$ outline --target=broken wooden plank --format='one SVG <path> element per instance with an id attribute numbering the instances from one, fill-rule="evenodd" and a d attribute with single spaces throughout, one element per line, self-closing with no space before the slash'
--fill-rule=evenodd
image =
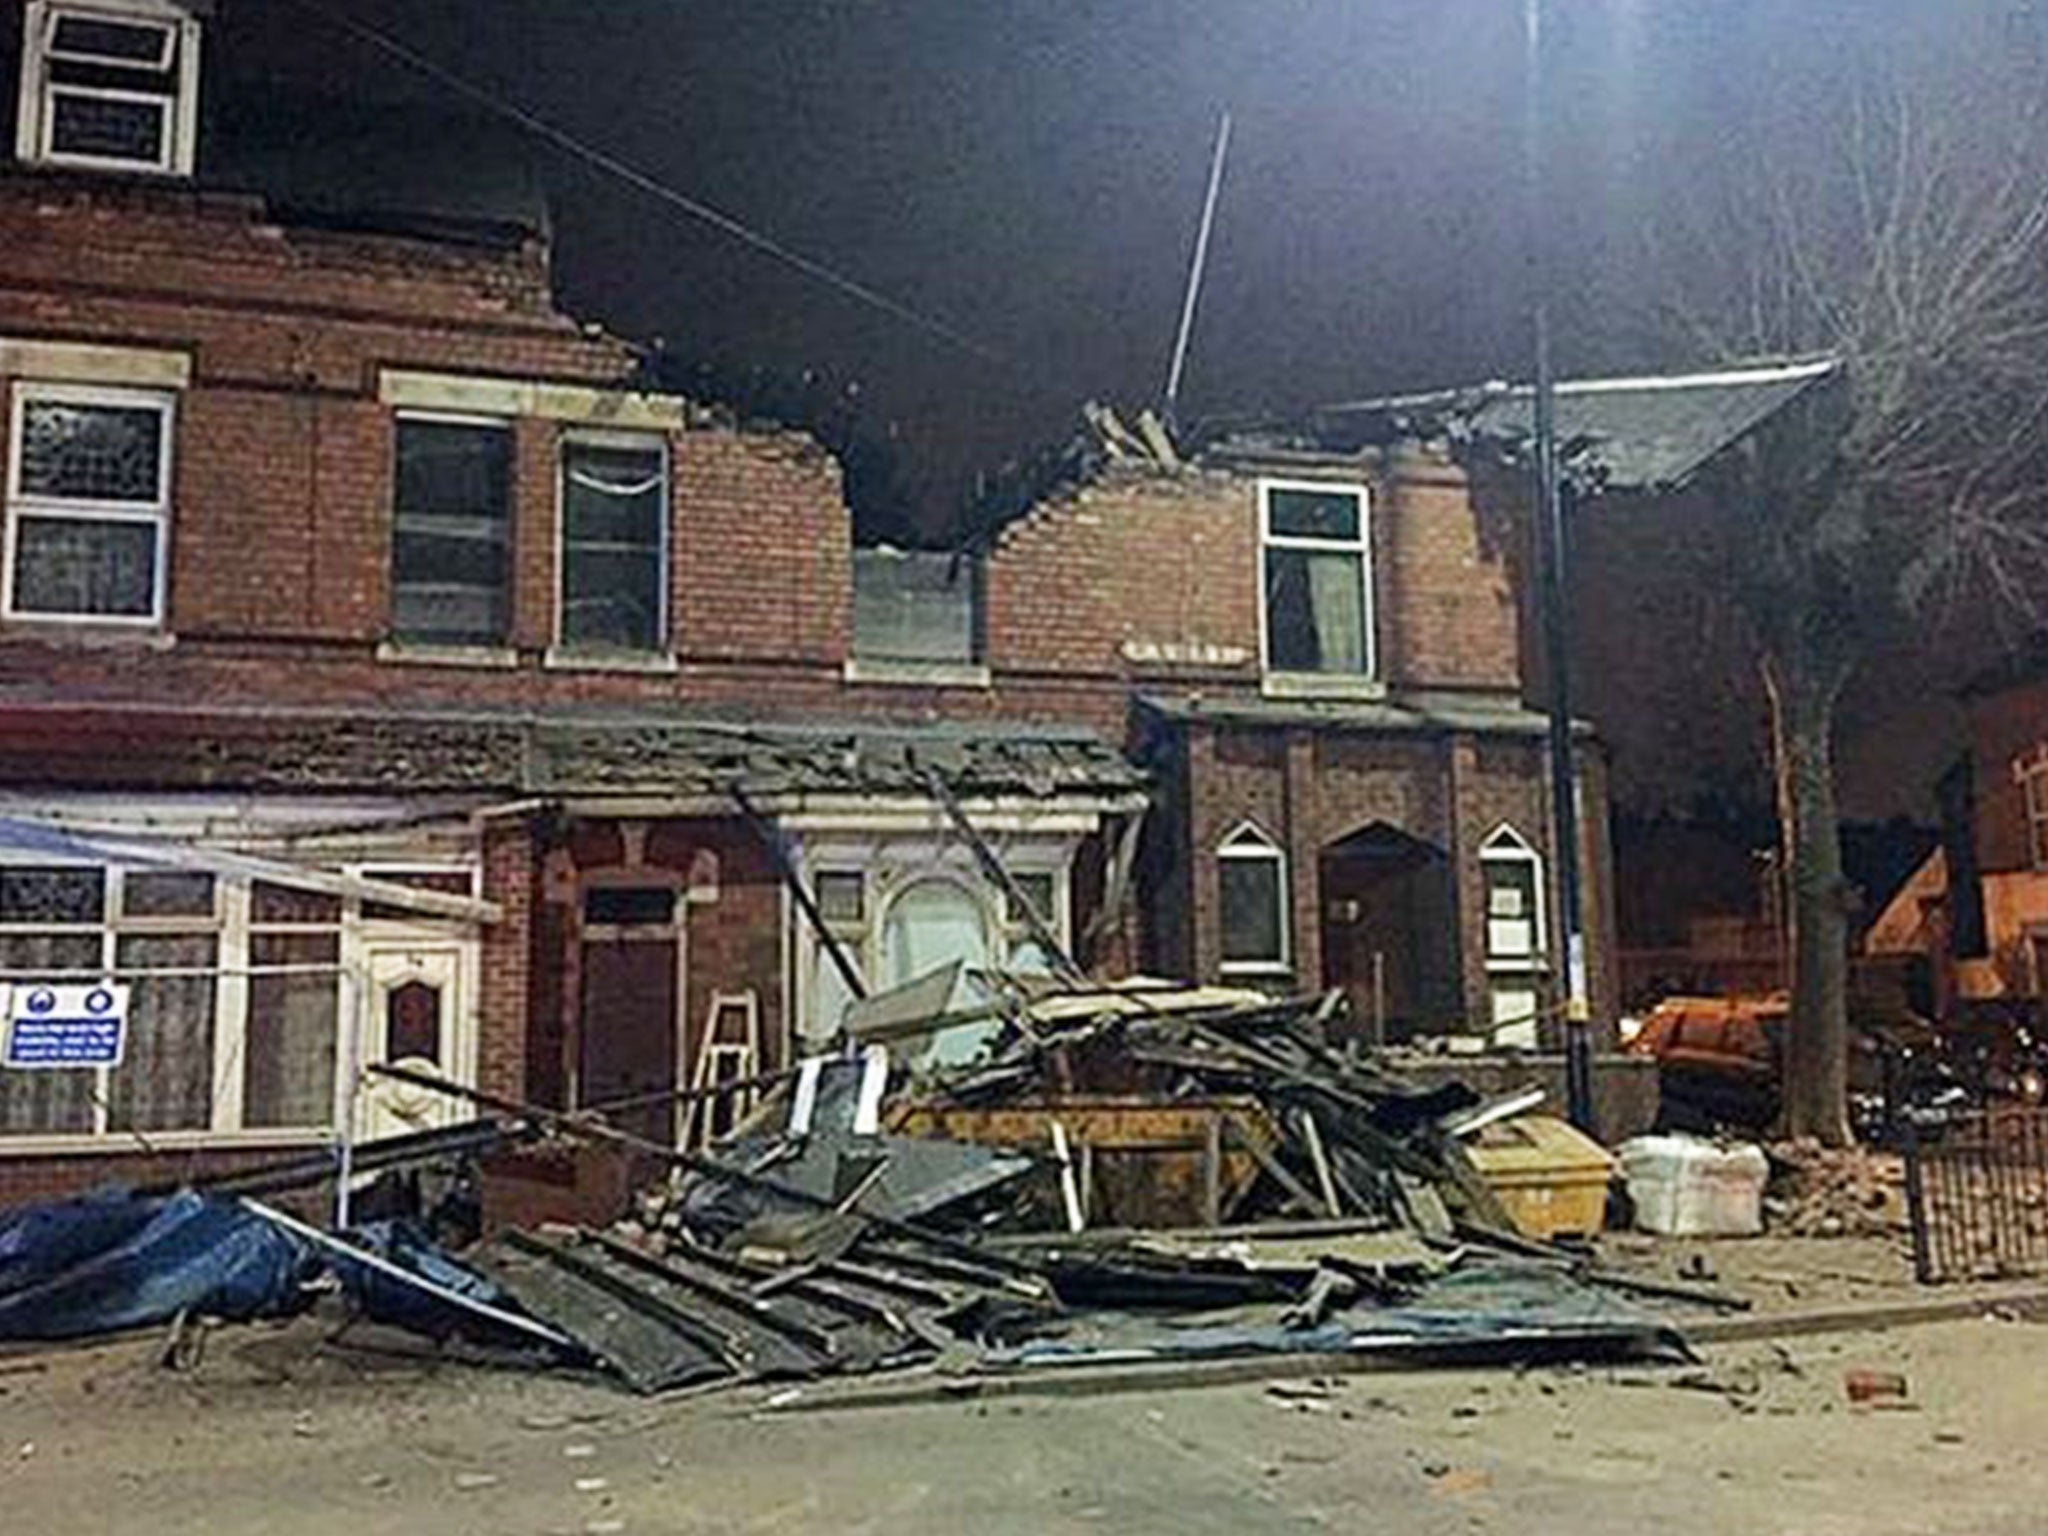
<path id="1" fill-rule="evenodd" d="M 1344 1214 L 1320 1131 L 1312 1111 L 1305 1109 L 1298 1112 L 1297 1121 L 1329 1215 L 1333 1217 L 1340 1217 Z"/>

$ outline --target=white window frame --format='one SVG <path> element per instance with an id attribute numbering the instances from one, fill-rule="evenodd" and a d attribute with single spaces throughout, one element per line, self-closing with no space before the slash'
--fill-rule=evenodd
<path id="1" fill-rule="evenodd" d="M 224 1047 L 219 978 L 225 966 L 226 930 L 224 879 L 212 877 L 212 909 L 204 915 L 132 915 L 127 912 L 127 882 L 133 874 L 154 872 L 90 863 L 60 857 L 8 860 L 33 867 L 93 871 L 101 876 L 101 912 L 94 923 L 54 922 L 41 920 L 0 922 L 0 934 L 97 933 L 100 944 L 99 970 L 62 973 L 77 981 L 109 979 L 133 982 L 137 977 L 194 974 L 179 967 L 123 967 L 117 962 L 123 937 L 211 935 L 215 940 L 215 965 L 206 969 L 215 974 L 213 1089 L 210 1127 L 142 1131 L 110 1128 L 113 1068 L 93 1067 L 92 1128 L 87 1131 L 0 1133 L 0 1154 L 45 1143 L 81 1146 L 104 1142 L 133 1147 L 138 1139 L 155 1146 L 166 1138 L 204 1138 L 221 1122 L 220 1065 Z M 17 981 L 10 968 L 0 968 L 0 991 Z"/>
<path id="2" fill-rule="evenodd" d="M 1216 845 L 1215 856 L 1218 862 L 1217 907 L 1219 972 L 1226 975 L 1291 975 L 1293 964 L 1292 902 L 1288 860 L 1285 850 L 1256 823 L 1246 819 L 1234 825 Z M 1277 909 L 1278 956 L 1272 959 L 1223 959 L 1221 875 L 1225 861 L 1268 861 L 1275 869 L 1275 897 Z"/>
<path id="3" fill-rule="evenodd" d="M 451 1069 L 462 1081 L 474 1081 L 480 1047 L 481 941 L 475 926 L 454 919 L 365 917 L 362 898 L 344 895 L 333 923 L 255 922 L 251 908 L 251 879 L 216 873 L 212 916 L 126 916 L 126 868 L 55 856 L 27 855 L 0 859 L 0 863 L 99 870 L 103 876 L 101 915 L 96 924 L 31 921 L 0 924 L 6 932 L 98 931 L 101 941 L 101 975 L 178 974 L 177 968 L 122 971 L 116 966 L 120 938 L 129 934 L 215 934 L 213 1094 L 209 1127 L 140 1132 L 156 1150 L 331 1144 L 352 1104 L 351 1068 L 360 1048 L 365 956 L 372 950 L 408 946 L 459 950 L 459 1012 L 452 1022 Z M 243 1095 L 250 984 L 255 976 L 294 970 L 333 971 L 337 984 L 336 1083 L 328 1124 L 246 1127 Z M 135 1151 L 139 1133 L 108 1128 L 112 1071 L 97 1068 L 92 1130 L 0 1133 L 0 1156 Z M 330 966 L 253 966 L 249 959 L 253 933 L 337 933 L 337 960 Z M 412 859 L 395 854 L 334 866 L 351 875 L 436 872 L 466 875 L 473 893 L 482 879 L 478 860 L 430 853 Z M 0 967 L 0 988 L 15 979 Z"/>
<path id="4" fill-rule="evenodd" d="M 171 545 L 177 398 L 175 392 L 16 380 L 13 386 L 9 422 L 9 458 L 6 485 L 4 572 L 0 572 L 0 616 L 14 622 L 59 625 L 116 626 L 134 629 L 162 628 L 165 624 Z M 153 503 L 108 502 L 26 495 L 22 487 L 25 420 L 30 403 L 45 403 L 155 410 L 161 420 L 157 496 Z M 96 523 L 122 522 L 152 525 L 157 536 L 149 615 L 74 613 L 19 608 L 16 604 L 16 564 L 19 524 L 23 517 Z"/>
<path id="5" fill-rule="evenodd" d="M 2029 756 L 2015 761 L 2013 771 L 2021 791 L 2023 820 L 2026 828 L 2028 867 L 2036 870 L 2048 869 L 2048 747 L 2042 747 Z"/>
<path id="6" fill-rule="evenodd" d="M 848 837 L 821 833 L 800 848 L 799 869 L 807 888 L 815 892 L 820 874 L 861 875 L 863 882 L 863 910 L 861 920 L 829 919 L 827 924 L 865 982 L 877 986 L 885 971 L 887 918 L 901 894 L 927 878 L 959 885 L 982 910 L 992 964 L 1007 970 L 1016 949 L 1031 940 L 1027 924 L 1010 919 L 1003 894 L 982 872 L 969 851 L 942 833 L 900 836 Z M 1065 837 L 1013 839 L 998 833 L 999 857 L 1013 876 L 1047 875 L 1052 881 L 1053 911 L 1040 914 L 1063 948 L 1071 948 L 1072 872 L 1077 840 Z M 830 966 L 810 925 L 792 914 L 797 1037 L 801 1040 L 812 1027 L 812 980 L 821 964 Z"/>
<path id="7" fill-rule="evenodd" d="M 23 163 L 190 177 L 195 165 L 201 25 L 194 14 L 165 0 L 29 0 L 25 8 L 18 97 L 16 153 Z M 103 86 L 81 86 L 53 81 L 50 70 L 52 63 L 108 63 L 103 57 L 65 53 L 55 46 L 57 23 L 68 17 L 161 28 L 165 43 L 155 66 L 133 60 L 132 68 L 161 72 L 175 66 L 176 82 L 170 95 Z M 158 158 L 153 162 L 57 150 L 53 144 L 56 115 L 52 98 L 57 94 L 156 103 L 164 107 L 164 126 Z"/>
<path id="8" fill-rule="evenodd" d="M 674 646 L 673 549 L 674 486 L 671 442 L 665 435 L 649 432 L 614 431 L 588 428 L 569 428 L 558 437 L 555 473 L 555 572 L 551 662 L 619 663 L 627 667 L 672 659 Z M 662 516 L 660 520 L 658 630 L 652 648 L 629 649 L 570 642 L 564 631 L 567 602 L 568 544 L 566 521 L 568 449 L 579 445 L 628 451 L 656 451 L 660 458 Z M 407 412 L 403 415 L 417 419 L 419 413 Z"/>
<path id="9" fill-rule="evenodd" d="M 475 658 L 514 655 L 513 636 L 517 630 L 518 565 L 519 449 L 516 419 L 497 415 L 404 409 L 393 413 L 389 445 L 388 539 L 385 564 L 388 639 L 380 650 L 380 660 L 409 654 L 437 658 Z M 487 429 L 504 433 L 508 448 L 507 504 L 505 510 L 505 635 L 488 642 L 458 642 L 402 635 L 396 631 L 397 547 L 399 532 L 399 455 L 402 430 L 407 423 Z"/>
<path id="10" fill-rule="evenodd" d="M 1262 477 L 1256 482 L 1258 546 L 1255 576 L 1260 667 L 1269 691 L 1306 694 L 1377 693 L 1380 689 L 1374 561 L 1372 543 L 1372 500 L 1370 487 L 1362 482 Z M 1362 591 L 1363 670 L 1357 673 L 1275 670 L 1272 664 L 1267 596 L 1267 552 L 1273 548 L 1353 553 L 1359 562 Z M 1355 496 L 1359 511 L 1359 537 L 1350 541 L 1273 534 L 1271 527 L 1271 496 L 1276 490 Z"/>
<path id="11" fill-rule="evenodd" d="M 1529 869 L 1532 894 L 1531 947 L 1526 955 L 1496 954 L 1491 938 L 1492 915 L 1490 908 L 1482 913 L 1487 971 L 1534 975 L 1548 970 L 1549 945 L 1545 862 L 1541 853 L 1509 822 L 1501 822 L 1482 841 L 1479 854 L 1482 898 L 1490 903 L 1492 885 L 1486 874 L 1490 866 L 1522 865 Z"/>

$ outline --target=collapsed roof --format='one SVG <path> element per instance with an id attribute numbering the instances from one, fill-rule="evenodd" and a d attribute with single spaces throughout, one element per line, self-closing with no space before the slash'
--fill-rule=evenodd
<path id="1" fill-rule="evenodd" d="M 1661 491 L 1680 488 L 1705 465 L 1843 366 L 1837 358 L 1822 357 L 1701 372 L 1559 381 L 1555 388 L 1555 426 L 1560 462 L 1566 470 L 1606 490 Z M 1535 390 L 1529 385 L 1490 384 L 1319 407 L 1310 417 L 1318 433 L 1356 440 L 1366 430 L 1381 440 L 1401 437 L 1483 443 L 1514 461 L 1533 450 Z"/>

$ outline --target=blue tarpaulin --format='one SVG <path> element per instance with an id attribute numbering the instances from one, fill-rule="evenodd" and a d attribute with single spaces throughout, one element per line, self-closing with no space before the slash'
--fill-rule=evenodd
<path id="1" fill-rule="evenodd" d="M 109 1193 L 0 1213 L 0 1339 L 64 1339 L 164 1323 L 183 1312 L 234 1320 L 290 1314 L 306 1303 L 305 1283 L 319 1266 L 310 1245 L 233 1201 L 187 1191 L 163 1199 Z"/>
<path id="2" fill-rule="evenodd" d="M 404 1274 L 400 1275 L 336 1249 L 328 1260 L 344 1291 L 366 1317 L 437 1339 L 459 1334 L 485 1342 L 533 1347 L 539 1335 L 550 1334 L 556 1347 L 575 1352 L 569 1340 L 544 1325 L 526 1320 L 519 1305 L 495 1282 L 449 1256 L 418 1225 L 403 1220 L 370 1223 L 350 1233 L 350 1240 L 364 1253 L 386 1261 Z"/>

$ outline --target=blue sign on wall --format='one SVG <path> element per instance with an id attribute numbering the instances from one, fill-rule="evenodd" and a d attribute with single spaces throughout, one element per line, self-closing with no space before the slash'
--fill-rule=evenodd
<path id="1" fill-rule="evenodd" d="M 51 1069 L 119 1066 L 124 1051 L 129 987 L 114 983 L 67 984 L 19 983 L 8 988 L 5 1047 L 0 1066 L 12 1069 Z"/>

